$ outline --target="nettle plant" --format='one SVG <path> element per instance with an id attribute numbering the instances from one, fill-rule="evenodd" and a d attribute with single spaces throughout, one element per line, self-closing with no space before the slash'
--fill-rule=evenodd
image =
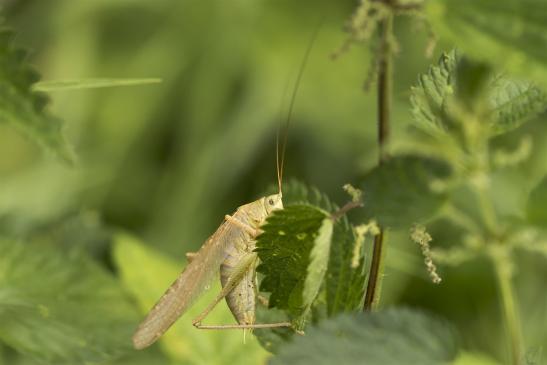
<path id="1" fill-rule="evenodd" d="M 268 299 L 268 308 L 259 307 L 257 323 L 290 321 L 303 336 L 285 328 L 253 331 L 265 349 L 275 354 L 270 363 L 371 364 L 496 363 L 473 354 L 464 353 L 454 329 L 446 322 L 428 314 L 408 309 L 379 310 L 385 251 L 389 246 L 389 230 L 408 231 L 408 242 L 423 252 L 426 269 L 433 283 L 443 282 L 436 265 L 456 266 L 482 256 L 489 259 L 498 289 L 503 322 L 507 331 L 507 358 L 514 364 L 537 363 L 542 360 L 528 350 L 533 345 L 524 343 L 517 299 L 514 292 L 515 251 L 524 250 L 547 256 L 546 214 L 547 178 L 529 182 L 519 211 L 503 212 L 490 189 L 502 172 L 518 168 L 536 153 L 531 137 L 525 137 L 511 150 L 496 148 L 496 141 L 545 112 L 547 97 L 543 90 L 547 85 L 547 18 L 541 0 L 506 0 L 493 3 L 486 0 L 402 1 L 363 0 L 347 24 L 348 38 L 335 57 L 348 57 L 347 48 L 363 43 L 371 48 L 375 56 L 366 85 L 377 84 L 379 165 L 345 188 L 349 194 L 348 203 L 339 208 L 323 193 L 294 181 L 284 187 L 285 209 L 272 213 L 257 241 L 260 290 Z M 80 302 L 68 302 L 64 308 L 57 308 L 36 288 L 26 288 L 31 272 L 16 269 L 17 262 L 32 260 L 44 271 L 54 272 L 56 266 L 42 263 L 64 261 L 63 253 L 39 253 L 2 239 L 0 283 L 42 296 L 19 297 L 22 307 L 0 300 L 0 338 L 9 346 L 47 362 L 76 362 L 105 360 L 125 352 L 136 317 L 134 307 L 112 313 L 103 301 L 123 302 L 117 282 L 107 277 L 88 258 L 72 258 L 72 269 L 51 278 L 60 289 L 74 276 L 87 277 L 89 287 L 100 288 L 101 304 L 87 291 L 79 296 Z M 156 80 L 90 80 L 71 83 L 40 83 L 20 49 L 14 46 L 11 32 L 0 32 L 0 121 L 12 124 L 67 163 L 75 159 L 62 135 L 59 120 L 46 111 L 47 98 L 40 92 L 57 88 L 111 86 L 122 83 L 144 83 Z M 458 47 L 442 54 L 411 90 L 411 128 L 402 140 L 389 140 L 394 59 L 399 46 L 392 27 L 398 15 L 409 16 L 429 30 L 433 39 Z M 134 261 L 149 259 L 159 266 L 168 265 L 143 252 L 126 237 L 118 237 L 113 257 L 130 292 L 132 279 L 140 274 L 132 267 Z M 446 221 L 459 232 L 453 246 L 431 247 L 432 236 L 426 228 Z M 76 309 L 96 312 L 95 321 L 73 321 L 70 313 Z M 143 311 L 157 295 L 137 294 Z M 163 347 L 176 358 L 180 353 L 172 337 Z M 39 327 L 49 327 L 55 336 L 37 339 L 32 332 L 43 333 Z M 7 312 L 11 321 L 4 327 Z"/>

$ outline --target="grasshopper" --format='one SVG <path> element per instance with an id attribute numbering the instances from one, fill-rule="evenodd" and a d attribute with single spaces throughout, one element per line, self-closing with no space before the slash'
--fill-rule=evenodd
<path id="1" fill-rule="evenodd" d="M 254 251 L 257 237 L 261 232 L 260 227 L 273 212 L 283 208 L 282 195 L 282 178 L 287 132 L 295 99 L 303 72 L 317 33 L 316 29 L 304 56 L 293 91 L 284 133 L 283 143 L 280 155 L 280 130 L 278 130 L 276 148 L 276 161 L 278 192 L 241 206 L 231 215 L 226 215 L 224 221 L 212 236 L 204 244 L 197 253 L 187 254 L 189 263 L 179 276 L 157 302 L 137 329 L 133 337 L 133 344 L 136 349 L 142 349 L 149 346 L 161 337 L 174 322 L 188 310 L 207 287 L 219 270 L 222 288 L 216 297 L 192 322 L 197 329 L 248 329 L 292 327 L 290 322 L 271 323 L 259 324 L 255 323 L 255 309 L 258 296 L 256 270 L 259 259 Z M 238 324 L 212 325 L 203 325 L 202 322 L 213 309 L 222 299 L 226 300 L 229 308 Z"/>

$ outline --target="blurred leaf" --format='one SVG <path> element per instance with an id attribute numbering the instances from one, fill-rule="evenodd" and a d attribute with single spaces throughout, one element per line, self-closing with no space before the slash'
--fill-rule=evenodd
<path id="1" fill-rule="evenodd" d="M 447 102 L 456 91 L 456 68 L 460 68 L 460 85 L 466 85 L 465 90 L 461 89 L 459 95 L 463 99 L 469 99 L 472 103 L 477 96 L 473 84 L 476 80 L 475 73 L 465 72 L 464 66 L 457 66 L 460 58 L 454 50 L 442 55 L 437 65 L 431 65 L 427 73 L 419 76 L 417 86 L 412 87 L 411 101 L 415 124 L 425 131 L 436 132 L 446 130 Z M 508 77 L 499 76 L 488 83 L 487 91 L 492 115 L 491 133 L 496 134 L 506 133 L 518 127 L 528 120 L 536 116 L 547 108 L 547 95 L 531 83 L 507 78 Z M 464 61 L 467 65 L 470 61 Z M 481 88 L 485 88 L 484 84 Z"/>
<path id="2" fill-rule="evenodd" d="M 0 122 L 10 123 L 18 128 L 35 141 L 52 152 L 65 163 L 72 163 L 74 159 L 73 153 L 65 140 L 61 130 L 62 126 L 61 120 L 49 114 L 46 108 L 49 101 L 48 97 L 44 94 L 32 91 L 32 86 L 39 78 L 38 74 L 29 65 L 27 59 L 27 53 L 13 44 L 13 32 L 0 28 Z"/>
<path id="3" fill-rule="evenodd" d="M 333 223 L 327 212 L 308 205 L 293 205 L 273 213 L 262 228 L 264 232 L 258 237 L 256 250 L 261 261 L 257 271 L 265 275 L 260 286 L 261 291 L 270 292 L 269 306 L 287 310 L 292 314 L 297 317 L 305 314 L 317 295 L 327 267 L 333 227 Z"/>
<path id="4" fill-rule="evenodd" d="M 456 359 L 452 364 L 455 365 L 499 365 L 500 363 L 493 359 L 482 354 L 473 353 L 465 352 L 461 352 Z"/>
<path id="5" fill-rule="evenodd" d="M 244 344 L 242 331 L 201 331 L 192 326 L 191 321 L 213 300 L 220 289 L 220 281 L 198 299 L 196 303 L 159 341 L 160 346 L 169 357 L 178 362 L 186 364 L 256 364 L 264 361 L 268 354 L 251 337 Z M 125 234 L 120 234 L 115 238 L 114 255 L 114 260 L 120 271 L 122 279 L 128 289 L 136 298 L 144 316 L 169 286 L 178 276 L 182 265 L 150 249 L 134 238 Z M 205 322 L 213 324 L 227 324 L 235 321 L 223 300 L 210 314 Z M 181 262 L 186 261 L 181 257 Z"/>
<path id="6" fill-rule="evenodd" d="M 456 89 L 455 96 L 458 101 L 464 105 L 467 110 L 478 112 L 477 107 L 482 106 L 485 98 L 484 97 L 491 74 L 491 69 L 488 63 L 471 61 L 466 57 L 460 57 L 456 65 Z"/>
<path id="7" fill-rule="evenodd" d="M 494 122 L 492 126 L 492 133 L 499 134 L 513 130 L 532 118 L 537 116 L 547 108 L 547 95 L 542 91 L 529 82 L 513 80 L 502 77 L 498 77 L 493 83 L 490 94 L 491 103 L 494 105 L 493 116 Z"/>
<path id="8" fill-rule="evenodd" d="M 264 349 L 272 353 L 277 353 L 286 343 L 290 341 L 295 334 L 294 330 L 287 330 L 287 328 L 273 328 L 256 331 L 252 331 Z M 289 316 L 282 310 L 274 308 L 267 308 L 262 305 L 257 305 L 257 323 L 277 323 L 290 321 Z"/>
<path id="9" fill-rule="evenodd" d="M 523 76 L 546 87 L 547 85 L 547 35 L 544 28 L 547 23 L 547 14 L 543 0 L 506 0 L 493 2 L 488 0 L 444 0 L 442 1 L 428 1 L 426 9 L 428 18 L 437 34 L 453 43 L 471 57 L 500 67 L 517 75 Z"/>
<path id="10" fill-rule="evenodd" d="M 0 240 L 0 324 L 0 339 L 18 351 L 43 362 L 54 364 L 68 364 L 104 361 L 123 354 L 130 349 L 130 336 L 137 319 L 136 311 L 114 278 L 79 252 L 59 249 L 45 244 L 25 243 Z"/>
<path id="11" fill-rule="evenodd" d="M 44 81 L 35 83 L 32 88 L 37 91 L 48 92 L 55 91 L 84 89 L 103 88 L 125 86 L 129 86 L 144 85 L 160 83 L 162 80 L 158 78 L 147 78 L 125 79 L 95 78 L 89 79 L 67 80 Z"/>
<path id="12" fill-rule="evenodd" d="M 448 95 L 454 94 L 455 82 L 455 72 L 457 55 L 455 49 L 450 52 L 442 54 L 437 65 L 431 65 L 427 73 L 418 76 L 418 85 L 412 87 L 410 100 L 413 108 L 412 110 L 415 122 L 424 129 L 429 130 L 436 127 L 444 129 L 442 120 L 439 116 L 444 111 L 446 102 Z"/>
<path id="13" fill-rule="evenodd" d="M 528 222 L 540 226 L 547 227 L 547 211 L 546 207 L 547 197 L 547 175 L 539 183 L 530 193 L 528 199 L 526 206 L 526 215 Z"/>
<path id="14" fill-rule="evenodd" d="M 364 208 L 355 211 L 361 221 L 376 219 L 380 225 L 388 226 L 394 228 L 402 228 L 407 227 L 416 222 L 422 222 L 432 217 L 439 209 L 446 200 L 446 194 L 433 191 L 431 186 L 434 182 L 448 177 L 450 170 L 447 165 L 437 160 L 423 158 L 409 155 L 410 156 L 395 156 L 380 166 L 376 167 L 365 176 L 360 186 L 364 194 Z"/>
<path id="15" fill-rule="evenodd" d="M 359 364 L 373 365 L 428 364 L 445 364 L 453 359 L 456 354 L 454 335 L 444 322 L 421 313 L 403 309 L 393 309 L 382 312 L 366 314 L 360 313 L 342 315 L 322 322 L 318 326 L 308 330 L 306 336 L 297 337 L 280 351 L 279 356 L 270 361 L 271 365 L 280 364 L 342 364 L 346 365 Z"/>

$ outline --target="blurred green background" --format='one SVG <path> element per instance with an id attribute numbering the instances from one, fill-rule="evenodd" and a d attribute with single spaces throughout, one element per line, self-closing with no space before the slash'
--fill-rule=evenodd
<path id="1" fill-rule="evenodd" d="M 278 124 L 285 119 L 297 71 L 316 25 L 323 20 L 300 86 L 290 128 L 285 175 L 316 186 L 341 203 L 344 196 L 341 185 L 355 181 L 376 163 L 375 93 L 362 90 L 371 62 L 368 47 L 356 46 L 334 62 L 330 56 L 347 37 L 341 29 L 356 4 L 352 1 L 325 2 L 276 0 L 190 1 L 98 0 L 14 0 L 2 2 L 4 21 L 17 32 L 17 42 L 32 50 L 31 59 L 45 80 L 161 77 L 159 84 L 91 90 L 52 91 L 52 111 L 65 120 L 65 133 L 79 160 L 74 168 L 63 166 L 9 126 L 0 124 L 0 230 L 16 240 L 31 237 L 54 245 L 83 247 L 101 267 L 118 277 L 124 273 L 112 255 L 112 235 L 125 230 L 147 243 L 140 248 L 170 258 L 173 269 L 153 288 L 159 295 L 185 261 L 184 252 L 196 250 L 223 219 L 239 205 L 257 198 L 275 181 L 275 135 Z M 431 285 L 418 248 L 408 240 L 408 232 L 392 231 L 390 235 L 382 302 L 384 306 L 406 304 L 436 312 L 458 325 L 465 350 L 504 357 L 503 338 L 495 284 L 489 262 L 477 260 L 453 269 L 441 267 L 442 286 Z M 424 56 L 428 37 L 423 25 L 404 17 L 397 18 L 396 31 L 400 46 L 395 65 L 394 90 L 393 141 L 403 139 L 411 117 L 409 99 L 411 86 L 432 61 Z M 547 273 L 544 258 L 523 253 L 516 279 L 527 343 L 535 348 L 547 346 L 547 299 L 542 289 Z M 495 141 L 499 146 L 515 146 L 523 135 L 533 135 L 535 150 L 532 158 L 521 170 L 505 175 L 494 189 L 506 211 L 520 210 L 522 192 L 547 171 L 547 129 L 539 123 L 533 123 Z M 137 354 L 126 351 L 118 363 L 201 363 L 187 353 L 174 353 L 187 334 L 165 348 Z M 432 227 L 433 243 L 447 245 L 459 239 L 445 224 Z M 256 345 L 243 345 L 239 333 L 231 344 L 240 353 L 256 351 L 258 359 L 267 356 Z M 1 351 L 5 364 L 28 363 L 7 346 Z M 447 44 L 439 44 L 432 60 L 451 47 Z M 224 346 L 220 340 L 215 347 L 197 351 L 216 352 Z M 141 254 L 142 262 L 134 262 L 138 270 L 149 254 Z M 132 248 L 117 254 L 125 257 Z"/>

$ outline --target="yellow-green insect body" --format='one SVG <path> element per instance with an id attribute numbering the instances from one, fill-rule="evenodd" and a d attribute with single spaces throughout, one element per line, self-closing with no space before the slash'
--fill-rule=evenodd
<path id="1" fill-rule="evenodd" d="M 138 328 L 133 337 L 133 343 L 136 349 L 145 348 L 153 343 L 193 304 L 214 278 L 216 272 L 220 271 L 223 289 L 216 298 L 193 322 L 196 327 L 206 329 L 280 327 L 288 327 L 290 323 L 255 325 L 256 285 L 256 266 L 258 258 L 254 252 L 256 236 L 260 233 L 260 227 L 274 210 L 283 208 L 281 194 L 275 194 L 239 207 L 233 215 L 229 216 L 193 257 L 191 261 L 175 281 L 158 301 Z M 228 305 L 239 325 L 225 325 L 205 326 L 200 323 L 217 303 L 225 297 Z"/>

